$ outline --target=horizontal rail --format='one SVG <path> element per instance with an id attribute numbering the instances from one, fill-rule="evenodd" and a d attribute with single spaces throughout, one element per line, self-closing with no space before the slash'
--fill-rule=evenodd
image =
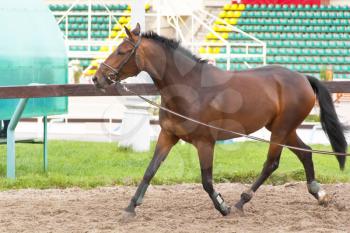
<path id="1" fill-rule="evenodd" d="M 6 99 L 11 98 L 34 98 L 49 97 L 72 96 L 127 96 L 134 95 L 118 87 L 114 86 L 110 86 L 103 91 L 98 89 L 92 84 L 65 84 L 61 85 L 48 85 L 26 86 L 0 86 L 0 98 Z M 158 95 L 159 93 L 156 87 L 152 84 L 124 84 L 127 88 L 141 95 Z M 330 92 L 335 93 L 350 93 L 350 81 L 326 81 L 323 82 Z"/>
<path id="2" fill-rule="evenodd" d="M 323 84 L 325 84 L 328 90 L 332 93 L 350 93 L 350 81 L 324 81 Z"/>
<path id="3" fill-rule="evenodd" d="M 97 88 L 91 84 L 64 84 L 62 85 L 49 85 L 27 86 L 12 86 L 0 87 L 0 98 L 34 98 L 49 97 L 72 96 L 128 96 L 133 95 L 118 87 L 114 86 L 110 86 L 103 91 Z M 158 95 L 159 92 L 153 84 L 125 84 L 129 89 L 142 95 Z"/>

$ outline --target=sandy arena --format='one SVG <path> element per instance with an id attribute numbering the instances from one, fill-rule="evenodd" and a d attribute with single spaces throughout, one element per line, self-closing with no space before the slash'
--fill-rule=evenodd
<path id="1" fill-rule="evenodd" d="M 144 233 L 149 232 L 155 233 L 160 232 L 350 232 L 350 184 L 323 185 L 329 194 L 333 194 L 333 202 L 327 207 L 319 206 L 316 201 L 308 194 L 304 183 L 294 183 L 278 186 L 263 186 L 256 194 L 252 201 L 245 206 L 245 212 L 244 216 L 234 213 L 227 217 L 222 217 L 214 208 L 208 197 L 199 184 L 192 184 L 168 186 L 150 186 L 143 205 L 137 209 L 137 216 L 131 221 L 125 221 L 122 217 L 122 210 L 127 204 L 136 187 L 110 187 L 87 190 L 77 189 L 25 190 L 0 192 L 0 232 L 140 232 Z M 215 185 L 222 195 L 231 206 L 239 197 L 241 192 L 246 189 L 248 185 L 227 183 Z"/>

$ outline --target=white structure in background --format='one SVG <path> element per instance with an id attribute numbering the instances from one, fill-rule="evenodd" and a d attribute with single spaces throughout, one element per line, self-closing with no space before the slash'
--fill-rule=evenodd
<path id="1" fill-rule="evenodd" d="M 150 114 L 148 111 L 149 105 L 139 98 L 138 97 L 128 96 L 129 97 L 124 97 L 126 110 L 124 113 L 124 117 L 122 121 L 121 127 L 118 133 L 120 135 L 119 146 L 130 147 L 135 151 L 147 151 L 150 149 L 151 133 L 150 118 Z M 137 23 L 140 23 L 141 28 L 144 32 L 145 28 L 145 0 L 132 0 L 131 3 L 131 30 L 135 27 Z M 148 83 L 153 82 L 147 72 L 142 72 L 135 77 L 128 78 L 126 82 L 129 83 Z"/>
<path id="2" fill-rule="evenodd" d="M 80 83 L 80 78 L 81 78 L 83 73 L 83 69 L 80 64 L 80 61 L 78 60 L 71 60 L 68 65 L 68 71 L 69 83 L 73 83 L 76 84 Z"/>

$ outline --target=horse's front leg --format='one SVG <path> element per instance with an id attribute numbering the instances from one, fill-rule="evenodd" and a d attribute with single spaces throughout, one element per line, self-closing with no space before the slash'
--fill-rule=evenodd
<path id="1" fill-rule="evenodd" d="M 196 149 L 197 148 L 199 159 L 201 169 L 202 183 L 204 189 L 208 194 L 212 201 L 216 209 L 224 216 L 228 215 L 230 212 L 230 208 L 226 203 L 222 197 L 220 193 L 216 192 L 213 187 L 212 175 L 213 157 L 214 146 L 215 142 L 200 141 L 196 143 L 195 142 Z"/>
<path id="2" fill-rule="evenodd" d="M 130 215 L 130 214 L 134 216 L 136 215 L 135 211 L 135 207 L 141 205 L 143 198 L 152 178 L 153 178 L 158 169 L 167 156 L 172 147 L 177 143 L 179 139 L 174 135 L 169 133 L 164 130 L 161 130 L 153 157 L 144 175 L 143 179 L 139 185 L 134 195 L 125 211 Z"/>

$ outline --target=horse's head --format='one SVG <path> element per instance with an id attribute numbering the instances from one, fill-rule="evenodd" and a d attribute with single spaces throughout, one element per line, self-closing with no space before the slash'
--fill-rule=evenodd
<path id="1" fill-rule="evenodd" d="M 140 33 L 140 26 L 137 22 L 136 28 L 131 31 L 125 27 L 125 29 L 127 36 L 120 44 L 99 67 L 95 75 L 92 79 L 96 87 L 100 88 L 104 88 L 111 84 L 136 75 L 141 71 L 137 65 L 136 58 L 138 49 L 140 45 L 142 37 Z"/>

